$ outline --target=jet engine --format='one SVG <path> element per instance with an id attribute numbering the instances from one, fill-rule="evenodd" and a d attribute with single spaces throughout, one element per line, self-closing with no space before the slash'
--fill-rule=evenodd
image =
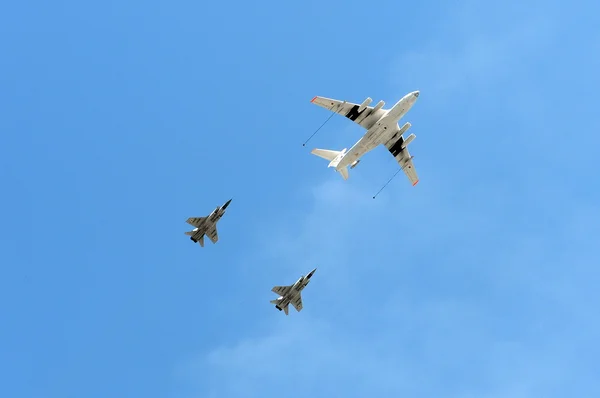
<path id="1" fill-rule="evenodd" d="M 386 103 L 382 100 L 380 100 L 375 106 L 373 110 L 373 113 L 377 111 L 382 108 L 385 104 Z"/>
<path id="2" fill-rule="evenodd" d="M 399 135 L 403 135 L 411 126 L 411 123 L 409 122 L 407 122 L 400 128 Z"/>
<path id="3" fill-rule="evenodd" d="M 352 169 L 357 166 L 360 162 L 360 159 L 358 159 L 351 163 L 350 168 Z"/>
<path id="4" fill-rule="evenodd" d="M 372 101 L 373 100 L 369 97 L 367 97 L 364 102 L 360 105 L 357 111 L 359 113 L 363 111 Z"/>
<path id="5" fill-rule="evenodd" d="M 416 135 L 414 134 L 410 134 L 403 143 L 403 147 L 406 148 L 410 142 L 416 138 Z"/>

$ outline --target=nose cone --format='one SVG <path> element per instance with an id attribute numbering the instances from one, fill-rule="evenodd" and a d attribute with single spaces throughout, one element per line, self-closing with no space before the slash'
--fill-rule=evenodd
<path id="1" fill-rule="evenodd" d="M 233 199 L 231 199 L 227 201 L 222 207 L 223 210 L 225 210 L 228 206 L 232 200 Z"/>
<path id="2" fill-rule="evenodd" d="M 414 93 L 413 91 L 413 95 L 417 98 L 419 97 L 420 92 L 419 91 L 415 91 Z"/>
<path id="3" fill-rule="evenodd" d="M 316 268 L 312 270 L 307 276 L 308 279 L 310 279 L 316 270 Z"/>

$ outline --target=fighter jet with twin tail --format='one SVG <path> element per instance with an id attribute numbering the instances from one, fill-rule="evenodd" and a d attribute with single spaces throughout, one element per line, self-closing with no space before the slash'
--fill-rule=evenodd
<path id="1" fill-rule="evenodd" d="M 196 228 L 191 231 L 184 232 L 186 233 L 194 243 L 199 243 L 201 247 L 204 247 L 204 235 L 208 236 L 213 243 L 217 243 L 218 240 L 217 223 L 225 213 L 225 211 L 232 199 L 230 199 L 222 206 L 218 206 L 208 217 L 190 217 L 185 221 Z"/>
<path id="2" fill-rule="evenodd" d="M 367 130 L 363 137 L 347 151 L 347 147 L 340 151 L 321 149 L 313 149 L 310 153 L 330 161 L 328 167 L 334 167 L 346 181 L 349 176 L 348 165 L 351 169 L 357 166 L 363 156 L 381 144 L 385 145 L 388 150 L 395 158 L 413 186 L 417 184 L 419 180 L 412 161 L 412 157 L 406 147 L 417 137 L 411 133 L 405 140 L 402 135 L 412 126 L 408 121 L 401 128 L 397 122 L 411 109 L 419 96 L 419 91 L 415 91 L 408 94 L 401 99 L 390 109 L 382 109 L 385 103 L 382 99 L 374 107 L 368 106 L 373 100 L 368 97 L 361 105 L 317 96 L 311 102 L 326 109 L 344 116 L 358 124 Z"/>
<path id="3" fill-rule="evenodd" d="M 289 303 L 299 312 L 302 310 L 303 306 L 301 292 L 307 285 L 309 283 L 310 279 L 316 270 L 316 268 L 305 276 L 301 276 L 293 285 L 285 286 L 274 286 L 271 291 L 281 296 L 279 298 L 270 301 L 279 311 L 283 310 L 286 315 L 289 315 Z"/>

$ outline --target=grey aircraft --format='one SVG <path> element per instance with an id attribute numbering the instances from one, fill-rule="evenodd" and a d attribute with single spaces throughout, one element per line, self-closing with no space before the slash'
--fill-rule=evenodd
<path id="1" fill-rule="evenodd" d="M 218 206 L 208 217 L 191 217 L 186 220 L 187 223 L 197 228 L 193 229 L 195 230 L 185 232 L 194 243 L 199 243 L 201 247 L 204 247 L 204 235 L 208 236 L 213 243 L 216 243 L 219 239 L 217 231 L 217 223 L 225 213 L 225 211 L 232 199 L 230 199 L 222 206 Z"/>
<path id="2" fill-rule="evenodd" d="M 306 275 L 300 277 L 293 285 L 285 286 L 274 286 L 271 291 L 281 296 L 279 298 L 269 301 L 280 311 L 284 311 L 286 315 L 289 315 L 289 304 L 293 305 L 297 312 L 301 311 L 303 307 L 302 301 L 301 292 L 306 286 L 309 283 L 310 279 L 316 270 L 316 268 Z"/>

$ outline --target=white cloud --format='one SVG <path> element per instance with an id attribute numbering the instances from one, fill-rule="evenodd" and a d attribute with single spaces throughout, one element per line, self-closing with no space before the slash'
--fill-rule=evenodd
<path id="1" fill-rule="evenodd" d="M 600 211 L 594 207 L 568 213 L 556 221 L 564 232 L 555 237 L 543 233 L 526 238 L 526 233 L 517 233 L 499 241 L 480 233 L 493 218 L 484 207 L 437 202 L 431 198 L 422 208 L 430 206 L 438 218 L 419 225 L 414 213 L 395 212 L 392 195 L 375 202 L 357 185 L 332 178 L 313 189 L 314 207 L 299 228 L 288 226 L 279 228 L 282 245 L 274 250 L 287 274 L 295 278 L 318 262 L 320 272 L 304 293 L 305 311 L 285 317 L 275 311 L 267 319 L 260 319 L 264 332 L 216 347 L 191 366 L 190 381 L 202 374 L 205 385 L 197 385 L 195 396 L 228 397 L 256 397 L 283 393 L 289 397 L 342 395 L 349 398 L 370 395 L 423 397 L 442 394 L 446 397 L 555 397 L 586 368 L 586 363 L 577 361 L 577 355 L 600 329 L 587 311 L 597 307 L 597 297 L 587 306 L 584 298 L 595 291 L 592 283 L 586 283 L 585 279 L 598 281 L 598 273 L 588 261 L 597 250 L 591 237 L 599 235 Z M 400 235 L 393 246 L 387 247 L 397 225 L 416 226 Z M 556 241 L 569 235 L 589 237 L 587 242 L 572 240 L 557 249 Z M 410 201 L 408 190 L 398 187 Z M 357 234 L 358 225 L 366 234 Z M 568 311 L 571 307 L 584 310 Z"/>
<path id="2" fill-rule="evenodd" d="M 311 205 L 306 214 L 298 214 L 291 220 L 265 219 L 263 250 L 254 260 L 268 259 L 260 269 L 276 283 L 292 283 L 300 274 L 318 266 L 315 278 L 304 293 L 305 309 L 288 317 L 274 310 L 266 317 L 254 320 L 262 331 L 218 346 L 183 367 L 184 383 L 193 385 L 191 397 L 261 397 L 279 394 L 287 397 L 360 396 L 479 398 L 562 397 L 570 393 L 593 392 L 595 376 L 589 372 L 593 359 L 585 353 L 593 347 L 600 327 L 594 316 L 600 302 L 596 289 L 600 276 L 597 266 L 600 208 L 571 193 L 552 188 L 551 181 L 538 179 L 526 186 L 517 186 L 516 169 L 508 169 L 510 181 L 495 176 L 468 183 L 451 179 L 441 170 L 448 165 L 431 161 L 419 166 L 426 178 L 415 188 L 411 188 L 402 174 L 375 200 L 371 199 L 373 181 L 367 181 L 361 164 L 347 182 L 322 165 L 325 181 L 306 194 L 304 186 L 297 189 Z M 403 56 L 395 69 L 402 71 L 395 82 L 427 82 L 434 98 L 465 89 L 482 89 L 508 81 L 552 41 L 557 21 L 556 8 L 514 21 L 498 34 L 481 22 L 478 31 L 456 28 L 463 44 L 453 49 L 432 43 L 427 49 Z M 472 26 L 478 15 L 473 2 L 457 11 L 457 24 Z M 546 111 L 543 98 L 537 98 L 539 115 Z M 527 113 L 516 115 L 527 125 Z M 500 18 L 508 7 L 491 14 Z"/>

